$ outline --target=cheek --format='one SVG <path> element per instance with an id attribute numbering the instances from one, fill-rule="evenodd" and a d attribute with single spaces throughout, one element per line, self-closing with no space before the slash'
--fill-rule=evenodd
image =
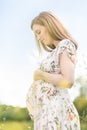
<path id="1" fill-rule="evenodd" d="M 48 40 L 48 33 L 46 32 L 44 32 L 44 39 Z"/>
<path id="2" fill-rule="evenodd" d="M 46 36 L 46 32 L 44 30 L 43 35 L 45 38 Z"/>

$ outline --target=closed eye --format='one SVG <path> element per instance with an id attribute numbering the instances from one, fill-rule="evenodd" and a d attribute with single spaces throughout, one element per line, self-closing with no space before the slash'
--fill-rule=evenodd
<path id="1" fill-rule="evenodd" d="M 42 31 L 38 30 L 37 29 L 36 34 L 40 34 L 41 32 Z"/>

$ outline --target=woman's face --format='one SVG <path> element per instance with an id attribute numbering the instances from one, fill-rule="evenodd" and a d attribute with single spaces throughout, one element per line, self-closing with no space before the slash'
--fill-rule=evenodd
<path id="1" fill-rule="evenodd" d="M 33 27 L 33 31 L 38 41 L 39 41 L 43 44 L 44 42 L 44 44 L 49 46 L 50 45 L 52 44 L 53 40 L 47 30 L 46 27 L 38 24 L 34 24 Z"/>

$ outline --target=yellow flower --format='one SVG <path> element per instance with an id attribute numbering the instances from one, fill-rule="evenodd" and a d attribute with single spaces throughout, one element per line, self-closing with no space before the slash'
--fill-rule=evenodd
<path id="1" fill-rule="evenodd" d="M 60 82 L 60 86 L 64 88 L 69 88 L 70 86 L 69 82 L 67 80 L 63 80 Z"/>

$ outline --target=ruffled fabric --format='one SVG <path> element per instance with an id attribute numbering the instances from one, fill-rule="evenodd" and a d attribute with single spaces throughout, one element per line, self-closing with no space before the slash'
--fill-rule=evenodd
<path id="1" fill-rule="evenodd" d="M 58 48 L 58 49 L 57 53 L 60 54 L 61 54 L 65 51 L 63 50 L 66 50 L 68 56 L 75 55 L 76 54 L 76 50 L 75 45 L 69 40 L 67 39 L 65 40 L 66 39 L 62 40 L 59 44 L 57 48 Z"/>

